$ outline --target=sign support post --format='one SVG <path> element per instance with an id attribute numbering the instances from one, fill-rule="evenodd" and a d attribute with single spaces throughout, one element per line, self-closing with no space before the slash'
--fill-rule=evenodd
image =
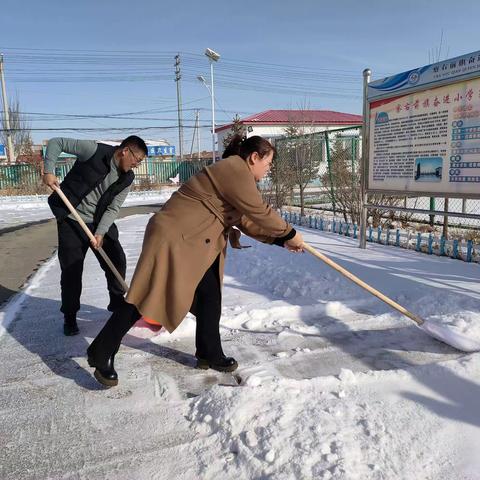
<path id="1" fill-rule="evenodd" d="M 363 93 L 364 97 L 363 108 L 362 150 L 361 155 L 361 190 L 360 199 L 361 203 L 360 218 L 360 248 L 365 249 L 366 247 L 366 236 L 367 214 L 367 198 L 369 151 L 369 133 L 370 123 L 369 118 L 368 85 L 371 75 L 371 69 L 365 69 L 363 73 Z"/>

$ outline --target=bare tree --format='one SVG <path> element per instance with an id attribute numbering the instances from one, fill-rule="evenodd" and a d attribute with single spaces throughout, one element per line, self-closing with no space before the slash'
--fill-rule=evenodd
<path id="1" fill-rule="evenodd" d="M 287 203 L 287 199 L 292 196 L 292 192 L 294 187 L 294 182 L 292 172 L 292 165 L 288 158 L 288 144 L 284 139 L 275 141 L 275 145 L 277 152 L 273 159 L 271 168 L 267 178 L 263 183 L 262 195 L 267 203 L 274 205 L 275 208 L 281 208 Z"/>
<path id="2" fill-rule="evenodd" d="M 314 133 L 314 128 L 313 119 L 305 104 L 300 108 L 292 113 L 288 125 L 285 130 L 287 139 L 285 143 L 285 150 L 284 154 L 292 176 L 292 180 L 299 191 L 301 216 L 304 216 L 305 202 L 305 191 L 308 185 L 319 176 L 322 143 L 320 135 Z"/>
<path id="3" fill-rule="evenodd" d="M 241 119 L 239 115 L 237 113 L 233 119 L 233 122 L 230 130 L 228 134 L 224 137 L 223 142 L 224 149 L 228 146 L 233 137 L 238 134 L 243 136 L 245 133 L 245 126 L 241 123 Z"/>
<path id="4" fill-rule="evenodd" d="M 331 203 L 339 207 L 346 222 L 359 223 L 361 210 L 361 201 L 356 160 L 353 156 L 351 145 L 355 138 L 344 138 L 337 136 L 329 153 L 330 163 L 330 171 L 327 171 L 322 177 L 322 184 L 328 188 Z"/>
<path id="5" fill-rule="evenodd" d="M 11 135 L 14 146 L 14 155 L 16 159 L 20 155 L 29 156 L 33 155 L 33 139 L 32 141 L 30 126 L 24 118 L 24 114 L 20 111 L 20 104 L 18 98 L 16 98 L 10 102 L 9 109 L 9 115 Z M 6 143 L 6 128 L 4 114 L 2 114 L 1 123 L 2 128 L 1 129 L 0 136 L 2 143 Z"/>
<path id="6" fill-rule="evenodd" d="M 357 147 L 361 141 L 357 133 L 344 136 L 338 135 L 330 147 L 330 172 L 323 173 L 322 184 L 327 187 L 331 203 L 335 202 L 345 221 L 351 223 L 359 224 L 361 212 L 360 179 L 358 167 L 361 160 L 357 153 Z M 396 215 L 394 210 L 388 211 L 372 208 L 368 208 L 370 222 L 373 227 L 390 227 L 394 222 L 399 221 L 403 224 L 409 221 L 411 214 L 404 214 Z M 380 204 L 394 207 L 401 205 L 403 201 L 402 197 L 380 194 L 369 194 L 369 204 Z"/>

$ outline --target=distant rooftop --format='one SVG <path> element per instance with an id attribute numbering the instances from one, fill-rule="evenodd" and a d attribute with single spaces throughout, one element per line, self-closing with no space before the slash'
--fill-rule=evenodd
<path id="1" fill-rule="evenodd" d="M 251 115 L 240 120 L 240 123 L 246 125 L 287 125 L 291 123 L 297 123 L 319 125 L 336 125 L 340 126 L 353 125 L 361 125 L 363 120 L 361 115 L 325 110 L 269 110 Z M 220 126 L 216 128 L 216 133 L 232 127 L 233 123 Z"/>

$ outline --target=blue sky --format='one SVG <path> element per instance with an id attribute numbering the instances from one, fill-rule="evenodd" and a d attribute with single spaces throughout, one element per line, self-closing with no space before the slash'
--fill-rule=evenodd
<path id="1" fill-rule="evenodd" d="M 69 119 L 52 116 L 30 115 L 32 128 L 62 128 L 66 126 L 100 128 L 118 127 L 135 129 L 144 126 L 168 126 L 166 130 L 152 130 L 139 133 L 146 138 L 165 138 L 174 144 L 178 143 L 176 125 L 176 94 L 173 62 L 175 53 L 180 51 L 184 73 L 182 92 L 185 111 L 185 149 L 189 151 L 195 107 L 200 109 L 203 147 L 209 148 L 210 100 L 208 90 L 194 78 L 200 73 L 208 79 L 209 67 L 203 52 L 209 46 L 223 56 L 216 67 L 220 82 L 216 87 L 218 125 L 229 119 L 238 111 L 241 116 L 273 108 L 295 108 L 306 103 L 312 108 L 361 113 L 362 70 L 367 67 L 372 69 L 374 79 L 429 63 L 429 55 L 437 55 L 443 30 L 443 45 L 439 58 L 452 57 L 480 49 L 477 23 L 480 16 L 480 3 L 471 1 L 342 1 L 298 0 L 294 2 L 280 1 L 198 1 L 105 0 L 59 1 L 3 0 L 0 22 L 0 50 L 4 52 L 8 93 L 18 97 L 23 111 L 38 114 L 98 115 L 128 113 L 132 118 L 113 119 L 109 118 Z M 100 131 L 95 132 L 33 131 L 36 142 L 59 134 L 86 138 L 121 138 L 124 133 Z M 97 77 L 104 74 L 107 79 L 101 82 L 84 81 L 86 77 Z M 64 73 L 68 69 L 79 71 L 80 81 L 74 81 L 76 72 Z M 84 59 L 90 56 L 98 59 L 92 66 Z M 99 55 L 105 55 L 107 65 L 103 65 Z M 127 81 L 119 81 L 128 76 L 137 77 Z"/>

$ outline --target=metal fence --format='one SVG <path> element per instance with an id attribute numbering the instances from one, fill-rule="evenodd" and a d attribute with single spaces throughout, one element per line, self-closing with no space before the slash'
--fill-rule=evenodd
<path id="1" fill-rule="evenodd" d="M 199 161 L 167 162 L 152 160 L 147 160 L 140 165 L 135 171 L 136 176 L 134 186 L 137 188 L 149 188 L 155 185 L 176 183 L 180 183 L 184 182 L 207 165 L 209 161 Z M 21 194 L 22 192 L 26 194 L 34 192 L 43 188 L 41 181 L 42 170 L 41 166 L 16 164 L 14 165 L 0 165 L 0 190 Z M 68 162 L 56 166 L 56 175 L 61 181 L 72 167 L 75 162 Z"/>
<path id="2" fill-rule="evenodd" d="M 284 205 L 296 205 L 302 208 L 310 207 L 352 216 L 352 220 L 356 221 L 359 214 L 359 165 L 361 140 L 359 128 L 345 128 L 291 137 L 276 139 L 275 144 L 277 152 L 269 178 L 261 184 L 262 191 L 267 200 L 279 209 Z"/>
<path id="3" fill-rule="evenodd" d="M 323 132 L 318 132 L 302 136 L 276 139 L 277 154 L 269 179 L 261 184 L 265 199 L 279 208 L 289 206 L 299 210 L 300 215 L 306 215 L 307 210 L 320 211 L 325 218 L 337 218 L 348 224 L 356 225 L 360 223 L 361 206 L 360 187 L 361 128 L 346 128 Z M 474 240 L 480 244 L 480 216 L 480 200 L 454 198 L 415 196 L 400 196 L 369 194 L 367 202 L 371 206 L 368 211 L 368 226 L 372 228 L 409 230 L 420 233 L 431 233 L 440 237 L 462 241 Z M 381 209 L 380 205 L 392 206 L 392 210 Z M 400 208 L 417 210 L 414 212 L 397 210 Z M 436 211 L 436 215 L 429 213 Z"/>
<path id="4" fill-rule="evenodd" d="M 38 167 L 31 165 L 0 165 L 0 190 L 19 188 L 18 189 L 28 186 L 33 186 L 40 182 L 41 171 Z"/>
<path id="5" fill-rule="evenodd" d="M 410 229 L 373 227 L 369 225 L 366 232 L 366 238 L 368 242 L 408 249 L 432 255 L 445 256 L 467 262 L 480 262 L 480 241 L 466 238 L 454 238 L 448 239 L 441 234 L 416 232 Z M 302 216 L 298 212 L 286 211 L 280 211 L 281 214 L 289 223 L 309 228 L 341 235 L 355 239 L 359 238 L 359 228 L 357 224 L 352 224 L 338 218 L 325 217 L 320 214 L 309 214 Z"/>

